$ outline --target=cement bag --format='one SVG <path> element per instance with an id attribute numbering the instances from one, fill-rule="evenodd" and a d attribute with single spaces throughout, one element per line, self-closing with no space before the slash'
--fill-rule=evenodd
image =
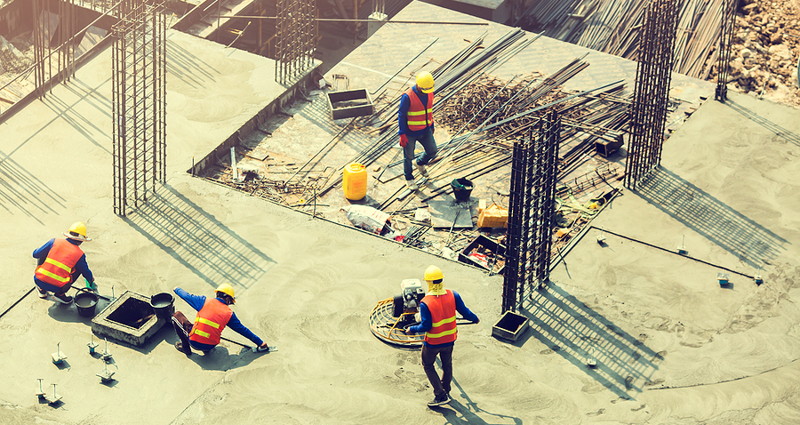
<path id="1" fill-rule="evenodd" d="M 379 235 L 381 234 L 390 216 L 390 215 L 370 206 L 362 205 L 351 205 L 343 208 L 346 213 L 346 217 L 353 225 L 357 227 Z"/>

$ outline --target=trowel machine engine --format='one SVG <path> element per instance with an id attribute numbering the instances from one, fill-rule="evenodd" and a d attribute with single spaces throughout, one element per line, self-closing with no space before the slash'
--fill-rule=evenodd
<path id="1" fill-rule="evenodd" d="M 419 311 L 420 303 L 425 295 L 425 291 L 423 287 L 423 283 L 418 279 L 405 279 L 400 283 L 401 294 L 393 298 L 393 317 L 399 317 L 402 324 L 409 325 L 419 321 Z"/>

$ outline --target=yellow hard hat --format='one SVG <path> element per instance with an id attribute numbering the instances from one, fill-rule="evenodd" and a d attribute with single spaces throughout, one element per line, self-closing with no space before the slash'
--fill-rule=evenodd
<path id="1" fill-rule="evenodd" d="M 234 289 L 230 284 L 224 283 L 226 284 L 221 284 L 217 287 L 216 292 L 220 292 L 225 294 L 231 297 L 233 303 L 234 301 L 235 303 L 235 294 Z"/>
<path id="2" fill-rule="evenodd" d="M 424 93 L 430 93 L 434 91 L 434 78 L 428 71 L 424 71 L 417 74 L 416 79 L 416 84 L 420 91 Z"/>
<path id="3" fill-rule="evenodd" d="M 87 236 L 87 230 L 86 225 L 82 222 L 74 222 L 70 227 L 67 232 L 63 233 L 64 236 L 70 239 L 81 241 L 89 241 L 92 239 Z"/>
<path id="4" fill-rule="evenodd" d="M 425 270 L 424 276 L 424 280 L 428 281 L 443 280 L 443 274 L 440 268 L 435 266 L 431 265 Z"/>

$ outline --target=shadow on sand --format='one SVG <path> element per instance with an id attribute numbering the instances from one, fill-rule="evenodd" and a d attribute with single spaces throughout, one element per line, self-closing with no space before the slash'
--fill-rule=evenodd
<path id="1" fill-rule="evenodd" d="M 707 239 L 737 257 L 744 263 L 757 269 L 761 269 L 767 265 L 783 251 L 787 241 L 699 188 L 668 170 L 659 167 L 650 174 L 634 192 L 649 203 Z"/>
<path id="2" fill-rule="evenodd" d="M 513 416 L 489 412 L 479 407 L 466 393 L 454 377 L 451 384 L 459 393 L 451 392 L 452 401 L 446 405 L 430 408 L 434 411 L 442 414 L 447 421 L 445 424 L 450 425 L 513 425 L 524 424 L 521 419 Z M 462 399 L 467 403 L 463 404 L 455 398 Z M 438 358 L 436 363 L 441 366 Z"/>
<path id="3" fill-rule="evenodd" d="M 169 186 L 164 186 L 144 205 L 124 219 L 128 224 L 214 288 L 221 282 L 228 282 L 235 286 L 247 288 L 256 282 L 276 262 L 190 200 Z"/>
<path id="4" fill-rule="evenodd" d="M 551 281 L 544 289 L 535 291 L 526 299 L 520 313 L 529 318 L 532 336 L 621 398 L 632 399 L 628 392 L 641 392 L 644 385 L 649 381 L 663 359 L 663 354 L 655 352 L 643 343 L 644 336 L 639 339 L 633 337 Z M 587 359 L 594 359 L 596 366 L 592 367 L 587 365 Z"/>
<path id="5" fill-rule="evenodd" d="M 57 214 L 65 208 L 65 199 L 30 172 L 4 153 L 0 151 L 0 207 L 10 214 L 16 210 L 44 225 L 37 215 Z"/>

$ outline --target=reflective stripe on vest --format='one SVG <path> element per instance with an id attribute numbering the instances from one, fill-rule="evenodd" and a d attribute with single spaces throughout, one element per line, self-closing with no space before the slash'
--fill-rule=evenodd
<path id="1" fill-rule="evenodd" d="M 38 280 L 55 286 L 61 288 L 72 282 L 72 274 L 77 263 L 84 254 L 80 247 L 69 242 L 65 239 L 56 239 L 48 253 L 44 262 L 35 270 L 35 276 Z"/>
<path id="2" fill-rule="evenodd" d="M 197 314 L 194 325 L 189 335 L 190 340 L 201 343 L 211 345 L 217 345 L 220 341 L 220 336 L 233 314 L 229 306 L 215 298 L 208 298 L 205 302 L 202 308 Z"/>
<path id="3" fill-rule="evenodd" d="M 457 339 L 456 314 L 455 298 L 451 290 L 447 290 L 446 294 L 438 296 L 431 295 L 427 295 L 423 298 L 422 302 L 426 304 L 431 315 L 432 325 L 431 329 L 426 332 L 425 340 L 428 344 L 437 345 L 453 342 Z"/>
<path id="4" fill-rule="evenodd" d="M 424 105 L 412 87 L 406 91 L 406 95 L 409 97 L 410 103 L 407 115 L 407 124 L 410 131 L 419 131 L 424 129 L 433 125 L 433 93 L 427 93 L 427 104 Z"/>

